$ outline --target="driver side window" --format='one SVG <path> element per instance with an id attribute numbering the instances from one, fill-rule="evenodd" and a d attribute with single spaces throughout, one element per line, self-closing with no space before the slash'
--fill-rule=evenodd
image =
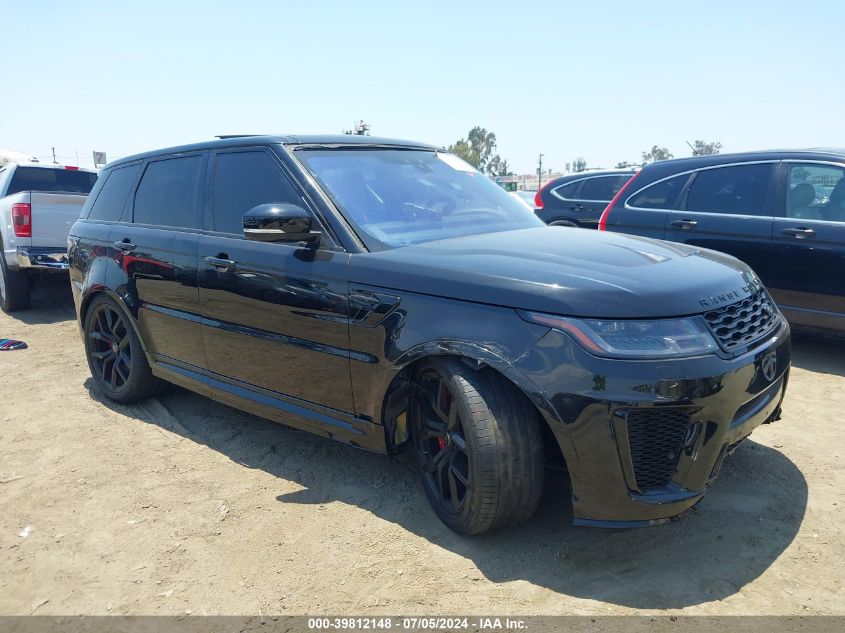
<path id="1" fill-rule="evenodd" d="M 216 155 L 213 172 L 212 202 L 213 216 L 213 230 L 243 237 L 243 215 L 257 205 L 269 203 L 287 203 L 307 208 L 301 196 L 269 154 L 261 149 L 253 151 L 223 152 Z"/>
<path id="2" fill-rule="evenodd" d="M 787 191 L 786 212 L 787 217 L 797 219 L 845 222 L 845 169 L 830 165 L 805 163 L 790 165 Z"/>

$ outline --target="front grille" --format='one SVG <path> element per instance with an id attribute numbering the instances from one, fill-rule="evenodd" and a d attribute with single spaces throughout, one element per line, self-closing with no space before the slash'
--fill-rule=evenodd
<path id="1" fill-rule="evenodd" d="M 773 330 L 778 322 L 778 314 L 771 302 L 766 292 L 762 290 L 738 302 L 705 313 L 704 317 L 713 333 L 724 349 L 730 351 L 750 344 L 760 339 Z"/>
<path id="2" fill-rule="evenodd" d="M 686 437 L 690 427 L 690 416 L 686 410 L 674 408 L 655 408 L 651 409 L 634 409 L 629 411 L 626 416 L 629 445 L 636 484 L 641 491 L 663 487 L 668 484 L 675 470 Z"/>

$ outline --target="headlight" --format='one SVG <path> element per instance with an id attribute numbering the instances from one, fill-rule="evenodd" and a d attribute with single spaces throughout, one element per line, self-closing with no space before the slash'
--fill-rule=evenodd
<path id="1" fill-rule="evenodd" d="M 689 356 L 718 351 L 719 347 L 699 317 L 652 320 L 606 320 L 578 319 L 532 312 L 520 311 L 520 316 L 528 321 L 567 332 L 592 353 L 604 356 L 642 358 L 657 358 L 677 356 Z"/>

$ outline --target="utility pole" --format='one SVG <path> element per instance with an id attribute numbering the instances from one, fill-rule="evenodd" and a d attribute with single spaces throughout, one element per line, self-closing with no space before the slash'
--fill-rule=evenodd
<path id="1" fill-rule="evenodd" d="M 543 158 L 544 154 L 540 153 L 538 160 L 538 184 L 537 189 L 539 190 L 542 186 L 542 177 L 543 169 L 542 171 Z"/>
<path id="2" fill-rule="evenodd" d="M 57 164 L 56 158 L 55 147 L 50 148 L 52 149 L 53 163 L 56 164 Z"/>

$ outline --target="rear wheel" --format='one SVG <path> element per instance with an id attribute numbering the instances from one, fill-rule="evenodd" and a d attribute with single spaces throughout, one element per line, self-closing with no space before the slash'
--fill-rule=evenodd
<path id="1" fill-rule="evenodd" d="M 0 243 L 0 308 L 6 313 L 29 308 L 31 295 L 31 279 L 26 271 L 9 269 L 2 251 L 2 243 Z"/>
<path id="2" fill-rule="evenodd" d="M 414 447 L 425 492 L 439 518 L 451 529 L 464 534 L 477 534 L 496 528 L 519 524 L 531 517 L 537 509 L 543 488 L 544 463 L 541 427 L 536 410 L 512 384 L 492 370 L 474 371 L 455 358 L 434 358 L 418 368 L 414 377 L 415 390 L 411 410 Z"/>
<path id="3" fill-rule="evenodd" d="M 159 380 L 153 376 L 138 337 L 123 310 L 111 299 L 103 294 L 93 300 L 86 314 L 84 328 L 85 350 L 90 370 L 95 383 L 100 391 L 111 400 L 123 403 L 132 403 L 155 394 L 159 386 Z"/>

